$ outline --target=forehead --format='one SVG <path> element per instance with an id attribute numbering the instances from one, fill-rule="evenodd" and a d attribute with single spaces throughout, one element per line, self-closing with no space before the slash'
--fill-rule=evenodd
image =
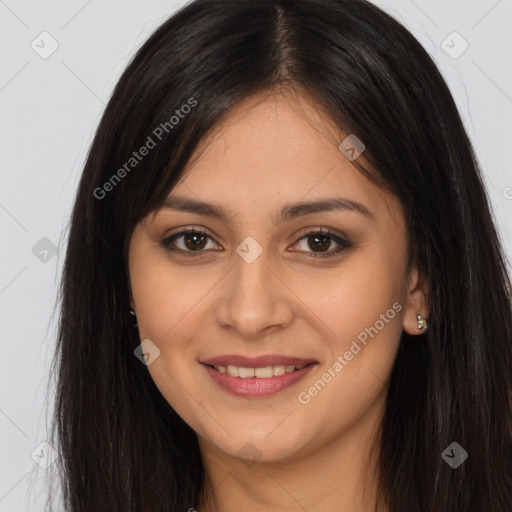
<path id="1" fill-rule="evenodd" d="M 370 210 L 377 214 L 387 211 L 394 199 L 366 178 L 339 149 L 338 145 L 348 135 L 340 130 L 315 102 L 308 97 L 285 92 L 276 94 L 254 96 L 243 101 L 228 112 L 208 135 L 199 144 L 180 180 L 170 195 L 223 204 L 232 215 L 255 216 L 260 213 L 277 215 L 278 209 L 285 204 L 331 197 L 343 197 L 367 205 Z M 363 152 L 358 161 L 367 167 Z"/>

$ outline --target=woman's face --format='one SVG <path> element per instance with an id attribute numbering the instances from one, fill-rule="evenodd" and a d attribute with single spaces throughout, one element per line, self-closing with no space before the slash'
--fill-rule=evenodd
<path id="1" fill-rule="evenodd" d="M 132 292 L 131 303 L 136 311 L 139 331 L 145 352 L 149 353 L 148 370 L 161 393 L 180 416 L 197 432 L 202 447 L 223 455 L 267 461 L 290 460 L 352 436 L 370 435 L 381 420 L 389 377 L 402 330 L 417 335 L 416 313 L 427 315 L 422 288 L 415 267 L 407 275 L 407 234 L 400 203 L 367 180 L 337 146 L 342 140 L 316 106 L 302 97 L 297 102 L 287 95 L 275 95 L 269 98 L 250 99 L 237 106 L 202 144 L 198 156 L 168 197 L 181 199 L 143 220 L 135 229 L 130 244 L 129 263 Z M 300 204 L 341 200 L 337 208 L 304 207 Z M 178 210 L 180 204 L 195 201 L 209 204 L 209 208 Z M 207 235 L 182 233 L 193 228 Z M 364 152 L 357 158 L 364 163 Z M 361 207 L 342 207 L 356 203 Z"/>

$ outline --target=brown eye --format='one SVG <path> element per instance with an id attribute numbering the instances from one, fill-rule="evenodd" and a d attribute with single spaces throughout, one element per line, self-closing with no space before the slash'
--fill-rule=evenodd
<path id="1" fill-rule="evenodd" d="M 303 249 L 299 249 L 298 252 L 303 252 L 313 257 L 326 257 L 333 256 L 353 246 L 349 241 L 337 233 L 320 229 L 320 230 L 305 233 L 294 245 L 304 244 Z M 207 248 L 208 241 L 214 241 L 206 232 L 198 230 L 192 229 L 174 234 L 164 239 L 160 243 L 167 251 L 178 253 L 185 256 L 198 256 L 211 250 L 220 250 L 214 247 Z M 334 250 L 329 250 L 333 243 L 338 245 Z"/>
<path id="2" fill-rule="evenodd" d="M 321 235 L 315 234 L 317 235 L 311 235 L 307 237 L 308 246 L 315 252 L 322 252 L 330 247 L 332 241 L 331 237 L 325 235 Z"/>
<path id="3" fill-rule="evenodd" d="M 302 243 L 304 249 L 299 251 L 308 253 L 311 257 L 328 257 L 339 253 L 346 249 L 353 247 L 351 243 L 340 235 L 329 230 L 321 230 L 307 233 L 298 240 L 294 245 L 299 245 Z M 327 250 L 331 247 L 332 243 L 337 244 L 338 247 L 331 251 Z"/>
<path id="4" fill-rule="evenodd" d="M 161 245 L 166 249 L 172 252 L 178 252 L 186 256 L 196 256 L 203 252 L 207 252 L 205 248 L 208 242 L 211 238 L 208 234 L 202 231 L 194 230 L 187 230 L 170 236 L 161 241 Z"/>
<path id="5" fill-rule="evenodd" d="M 205 248 L 207 236 L 196 232 L 190 232 L 183 235 L 183 240 L 186 247 L 191 250 L 199 250 Z"/>

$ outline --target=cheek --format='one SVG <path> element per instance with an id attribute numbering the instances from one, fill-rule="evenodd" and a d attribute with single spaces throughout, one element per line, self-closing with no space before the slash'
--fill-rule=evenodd
<path id="1" fill-rule="evenodd" d="M 142 243 L 134 246 L 130 256 L 130 274 L 133 297 L 135 302 L 139 335 L 141 341 L 148 339 L 158 348 L 158 356 L 147 368 L 160 392 L 182 417 L 186 416 L 190 406 L 187 390 L 198 364 L 196 360 L 197 348 L 191 340 L 197 331 L 202 328 L 201 299 L 215 281 L 210 277 L 198 277 L 191 268 L 172 268 L 170 263 L 164 252 L 156 251 Z"/>
<path id="2" fill-rule="evenodd" d="M 387 381 L 395 359 L 401 334 L 403 306 L 400 302 L 400 284 L 396 283 L 387 265 L 377 264 L 373 258 L 372 263 L 365 261 L 355 266 L 348 266 L 338 273 L 338 279 L 331 279 L 322 291 L 310 292 L 309 297 L 318 308 L 315 312 L 329 329 L 325 341 L 329 343 L 327 357 L 317 375 L 302 384 L 298 401 L 309 416 L 319 418 L 325 427 L 320 435 L 327 439 L 358 421 L 385 392 Z"/>
<path id="3" fill-rule="evenodd" d="M 134 254 L 132 259 L 133 267 L 132 290 L 136 305 L 139 334 L 141 341 L 148 339 L 154 343 L 160 353 L 147 368 L 156 386 L 164 398 L 182 418 L 186 423 L 197 423 L 195 409 L 196 403 L 190 398 L 190 382 L 193 377 L 194 365 L 198 364 L 195 359 L 195 346 L 189 342 L 194 330 L 201 327 L 195 315 L 195 305 L 201 296 L 197 285 L 192 276 L 187 276 L 187 272 L 171 271 L 169 262 L 149 254 L 145 257 Z"/>
<path id="4" fill-rule="evenodd" d="M 383 350 L 390 345 L 396 345 L 396 339 L 401 330 L 401 307 L 400 307 L 402 283 L 398 278 L 398 274 L 391 263 L 392 257 L 386 255 L 382 256 L 376 251 L 365 251 L 364 257 L 360 256 L 347 259 L 347 263 L 321 279 L 304 279 L 297 289 L 299 297 L 305 297 L 304 301 L 325 328 L 324 332 L 331 341 L 330 345 L 334 357 L 348 350 L 352 341 L 359 337 L 364 341 L 365 333 L 371 340 L 368 329 L 375 333 L 371 328 L 377 323 L 378 336 Z"/>
<path id="5" fill-rule="evenodd" d="M 134 253 L 131 259 L 131 271 L 132 289 L 137 311 L 137 315 L 140 335 L 146 337 L 164 341 L 181 328 L 183 320 L 193 311 L 195 305 L 204 293 L 204 287 L 209 284 L 205 280 L 195 277 L 193 271 L 184 267 L 173 269 L 164 251 L 162 254 L 148 251 L 138 253 Z"/>
<path id="6" fill-rule="evenodd" d="M 402 322 L 401 285 L 391 263 L 393 258 L 381 255 L 376 251 L 367 251 L 364 258 L 355 258 L 337 271 L 335 276 L 325 282 L 321 290 L 311 287 L 308 296 L 322 322 L 327 326 L 325 340 L 328 344 L 327 356 L 318 375 L 303 384 L 299 402 L 305 406 L 309 413 L 323 418 L 322 424 L 333 425 L 323 433 L 327 436 L 334 433 L 341 418 L 347 425 L 358 419 L 385 390 L 385 385 L 393 365 L 401 336 Z"/>

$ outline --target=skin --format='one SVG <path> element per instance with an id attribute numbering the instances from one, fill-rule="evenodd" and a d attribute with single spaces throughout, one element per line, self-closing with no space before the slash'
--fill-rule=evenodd
<path id="1" fill-rule="evenodd" d="M 402 330 L 414 335 L 422 334 L 416 324 L 416 313 L 428 317 L 426 286 L 414 264 L 407 273 L 407 233 L 402 209 L 399 201 L 366 179 L 336 147 L 345 137 L 306 94 L 279 93 L 247 99 L 230 111 L 203 142 L 171 194 L 218 204 L 233 213 L 228 222 L 206 216 L 164 208 L 145 218 L 133 231 L 129 252 L 131 303 L 136 312 L 141 341 L 149 338 L 161 352 L 147 368 L 162 395 L 198 436 L 208 482 L 213 488 L 212 501 L 190 505 L 201 512 L 252 510 L 280 511 L 368 511 L 375 501 L 375 456 L 368 451 L 381 423 L 390 375 Z M 314 359 L 319 363 L 302 381 L 267 398 L 241 398 L 229 394 L 215 384 L 199 361 L 223 354 L 261 355 L 274 353 Z M 320 212 L 277 223 L 272 216 L 286 203 L 341 196 L 363 203 L 374 215 L 374 220 L 350 210 Z M 395 302 L 403 306 L 367 343 L 308 404 L 299 403 L 298 394 L 307 390 L 346 352 L 360 333 L 377 322 Z M 330 257 L 314 258 L 316 244 L 305 234 L 326 227 L 347 237 L 354 246 Z M 166 237 L 193 227 L 209 233 L 202 245 L 181 235 L 173 245 L 184 250 L 200 246 L 204 254 L 193 258 L 170 252 L 159 243 Z M 235 249 L 249 235 L 262 247 L 262 253 L 250 264 L 240 257 Z M 244 456 L 249 442 L 257 448 L 257 463 L 251 464 Z M 332 254 L 339 245 L 329 237 L 322 252 Z M 358 161 L 365 165 L 363 152 Z"/>

